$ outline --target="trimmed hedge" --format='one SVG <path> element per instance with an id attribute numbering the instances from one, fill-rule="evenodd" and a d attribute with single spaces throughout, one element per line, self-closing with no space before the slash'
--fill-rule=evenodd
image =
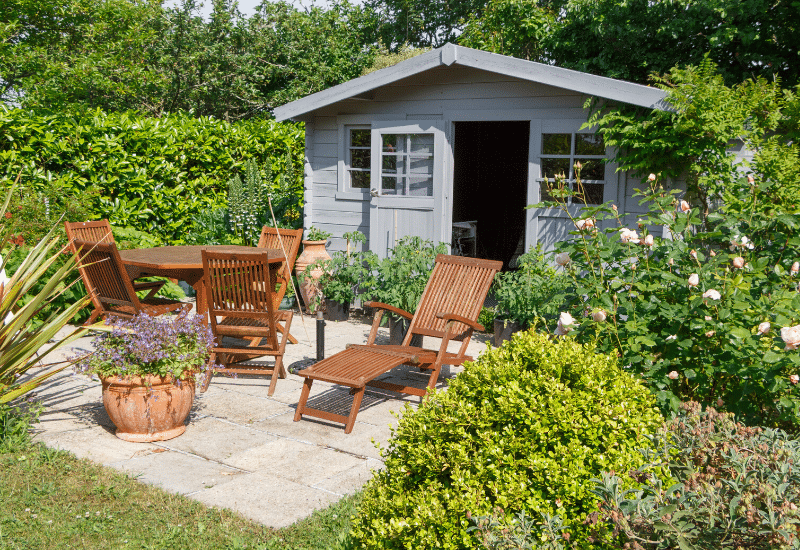
<path id="1" fill-rule="evenodd" d="M 582 346 L 567 338 L 552 342 L 543 335 L 522 331 L 497 350 L 486 350 L 475 363 L 469 363 L 446 392 L 435 392 L 415 411 L 407 406 L 384 455 L 385 466 L 368 485 L 352 534 L 358 548 L 431 548 L 454 549 L 483 547 L 470 527 L 469 515 L 487 515 L 500 506 L 510 518 L 513 512 L 558 513 L 577 528 L 571 530 L 586 533 L 581 521 L 595 509 L 596 498 L 590 492 L 591 480 L 604 471 L 628 472 L 644 463 L 639 449 L 648 445 L 646 435 L 654 432 L 663 420 L 649 391 L 632 376 L 620 369 L 614 356 L 597 354 L 592 346 Z"/>
<path id="2" fill-rule="evenodd" d="M 303 174 L 304 133 L 302 125 L 263 119 L 229 123 L 207 117 L 195 118 L 186 113 L 171 114 L 160 118 L 149 118 L 130 112 L 108 113 L 97 111 L 84 114 L 41 115 L 18 109 L 10 110 L 4 107 L 0 111 L 0 186 L 7 187 L 22 170 L 22 185 L 33 190 L 56 185 L 79 196 L 94 185 L 100 193 L 86 195 L 91 204 L 85 206 L 98 218 L 109 218 L 113 225 L 133 228 L 153 234 L 168 243 L 179 243 L 198 214 L 224 205 L 228 180 L 250 157 L 262 166 L 269 162 L 276 178 L 283 172 L 287 152 L 291 153 L 297 178 Z"/>

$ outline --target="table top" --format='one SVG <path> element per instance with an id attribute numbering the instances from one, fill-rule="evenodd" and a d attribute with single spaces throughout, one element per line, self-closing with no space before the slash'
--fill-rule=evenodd
<path id="1" fill-rule="evenodd" d="M 124 264 L 139 267 L 161 269 L 182 269 L 187 270 L 203 268 L 201 250 L 230 253 L 245 254 L 267 253 L 271 262 L 283 262 L 286 258 L 281 250 L 246 246 L 224 245 L 195 245 L 193 246 L 171 246 L 125 250 L 119 251 L 120 257 Z"/>

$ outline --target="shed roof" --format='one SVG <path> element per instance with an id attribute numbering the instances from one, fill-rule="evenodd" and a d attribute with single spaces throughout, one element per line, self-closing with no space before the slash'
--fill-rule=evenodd
<path id="1" fill-rule="evenodd" d="M 667 109 L 666 93 L 656 88 L 543 64 L 455 45 L 449 43 L 439 48 L 391 66 L 313 94 L 276 108 L 274 114 L 278 121 L 290 119 L 370 91 L 408 77 L 442 66 L 460 65 L 578 92 L 588 95 L 638 106 L 656 109 Z"/>

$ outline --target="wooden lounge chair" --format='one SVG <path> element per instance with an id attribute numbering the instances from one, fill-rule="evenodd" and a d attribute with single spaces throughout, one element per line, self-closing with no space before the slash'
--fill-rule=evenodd
<path id="1" fill-rule="evenodd" d="M 439 255 L 416 312 L 412 314 L 383 303 L 369 302 L 365 304 L 377 309 L 366 345 L 355 345 L 297 373 L 306 378 L 294 420 L 299 421 L 304 414 L 345 424 L 345 433 L 351 432 L 367 385 L 412 395 L 425 396 L 429 388 L 434 388 L 443 365 L 459 365 L 472 358 L 464 353 L 474 330 L 484 330 L 477 320 L 494 276 L 502 267 L 502 262 L 454 256 Z M 306 405 L 314 379 L 349 386 L 354 397 L 349 417 L 311 408 Z M 410 327 L 401 345 L 375 345 L 375 339 L 384 310 L 410 320 Z M 431 373 L 425 389 L 373 380 L 379 376 L 403 364 L 416 366 Z M 411 340 L 416 335 L 441 338 L 439 350 L 410 346 Z M 448 344 L 453 340 L 462 342 L 456 353 L 448 352 Z"/>
<path id="2" fill-rule="evenodd" d="M 279 268 L 271 267 L 268 253 L 246 253 L 242 254 L 215 252 L 203 250 L 202 257 L 210 325 L 218 343 L 212 350 L 209 365 L 221 364 L 226 372 L 246 374 L 271 374 L 268 396 L 274 394 L 277 378 L 285 378 L 286 374 L 283 364 L 283 357 L 293 313 L 275 308 L 273 296 Z M 273 366 L 241 363 L 261 356 L 271 356 L 275 357 Z M 200 391 L 205 392 L 216 369 L 209 368 Z M 234 340 L 246 340 L 241 345 Z"/>
<path id="3" fill-rule="evenodd" d="M 154 316 L 172 312 L 188 313 L 192 305 L 183 302 L 153 297 L 139 298 L 136 293 L 137 288 L 133 285 L 121 260 L 115 243 L 90 242 L 74 239 L 72 244 L 82 279 L 95 308 L 86 324 L 92 324 L 100 315 L 104 318 L 113 317 L 129 318 L 141 312 Z"/>
<path id="4" fill-rule="evenodd" d="M 75 239 L 90 243 L 116 244 L 109 221 L 106 219 L 101 220 L 80 222 L 64 222 L 67 238 L 74 253 L 76 248 L 72 245 Z M 136 291 L 149 291 L 145 298 L 153 298 L 165 283 L 164 281 L 139 282 L 133 281 L 132 283 Z M 97 314 L 95 317 L 100 315 L 95 302 L 95 310 Z"/>
<path id="5" fill-rule="evenodd" d="M 286 260 L 284 266 L 279 272 L 277 276 L 277 281 L 276 290 L 273 296 L 275 310 L 279 309 L 288 287 L 291 283 L 291 276 L 299 250 L 302 241 L 303 229 L 280 229 L 267 226 L 263 226 L 259 241 L 257 247 L 262 248 L 277 249 L 284 253 Z M 289 342 L 293 344 L 297 344 L 297 340 L 289 333 Z"/>

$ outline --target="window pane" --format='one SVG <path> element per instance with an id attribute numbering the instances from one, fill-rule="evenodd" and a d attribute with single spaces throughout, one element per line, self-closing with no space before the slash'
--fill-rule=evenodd
<path id="1" fill-rule="evenodd" d="M 411 176 L 409 179 L 409 194 L 413 196 L 433 196 L 433 182 L 432 177 L 418 176 Z"/>
<path id="2" fill-rule="evenodd" d="M 542 154 L 550 154 L 567 155 L 571 154 L 571 134 L 542 134 Z"/>
<path id="3" fill-rule="evenodd" d="M 382 170 L 387 173 L 402 173 L 403 169 L 403 165 L 402 156 L 396 155 L 382 155 Z"/>
<path id="4" fill-rule="evenodd" d="M 366 171 L 350 171 L 350 184 L 351 188 L 369 189 L 370 185 L 370 172 Z"/>
<path id="5" fill-rule="evenodd" d="M 425 175 L 432 176 L 433 170 L 433 157 L 411 157 L 409 160 L 410 165 L 409 172 L 414 175 Z"/>
<path id="6" fill-rule="evenodd" d="M 434 146 L 434 134 L 412 134 L 410 137 L 410 153 L 419 153 L 432 154 Z"/>
<path id="7" fill-rule="evenodd" d="M 580 178 L 583 180 L 605 180 L 605 163 L 600 159 L 592 159 L 578 158 L 575 162 L 580 162 L 582 166 L 580 173 Z"/>
<path id="8" fill-rule="evenodd" d="M 576 204 L 591 204 L 598 205 L 603 203 L 603 196 L 604 184 L 582 184 L 575 189 L 576 193 L 573 197 L 572 202 Z"/>
<path id="9" fill-rule="evenodd" d="M 547 182 L 540 182 L 540 201 L 553 201 L 554 197 L 550 193 L 550 184 Z"/>
<path id="10" fill-rule="evenodd" d="M 392 153 L 403 152 L 404 145 L 405 135 L 391 134 L 382 134 L 382 148 L 383 152 L 390 152 Z"/>
<path id="11" fill-rule="evenodd" d="M 553 179 L 558 174 L 563 174 L 565 177 L 569 177 L 570 171 L 570 159 L 566 158 L 562 159 L 542 158 L 541 161 L 541 177 Z"/>
<path id="12" fill-rule="evenodd" d="M 371 165 L 371 152 L 368 150 L 355 149 L 350 151 L 351 155 L 350 167 L 352 168 L 369 169 Z"/>
<path id="13" fill-rule="evenodd" d="M 371 143 L 371 138 L 370 133 L 372 132 L 368 129 L 352 129 L 350 135 L 351 139 L 350 146 L 357 147 L 370 147 Z"/>
<path id="14" fill-rule="evenodd" d="M 398 189 L 402 194 L 402 178 L 399 179 L 396 177 L 383 176 L 382 179 L 382 194 L 389 195 L 394 195 L 398 194 Z"/>
<path id="15" fill-rule="evenodd" d="M 602 134 L 580 134 L 576 134 L 576 155 L 605 155 L 605 148 Z"/>

